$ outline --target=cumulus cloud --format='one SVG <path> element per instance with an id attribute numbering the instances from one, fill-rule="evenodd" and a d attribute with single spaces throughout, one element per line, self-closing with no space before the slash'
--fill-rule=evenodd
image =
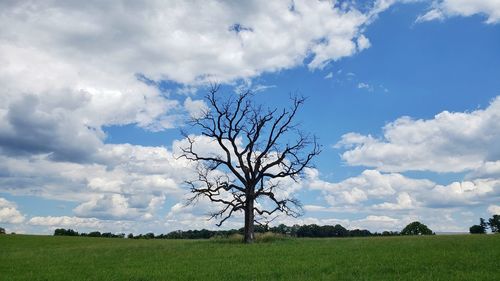
<path id="1" fill-rule="evenodd" d="M 174 126 L 164 114 L 177 107 L 177 102 L 167 100 L 161 97 L 157 90 L 137 82 L 128 85 L 124 80 L 123 88 L 107 89 L 75 88 L 77 83 L 69 82 L 74 87 L 60 90 L 40 85 L 40 89 L 26 89 L 24 82 L 32 77 L 30 73 L 20 73 L 19 76 L 7 82 L 1 81 L 2 89 L 0 93 L 0 148 L 5 154 L 14 155 L 29 155 L 49 153 L 52 159 L 59 161 L 85 162 L 99 149 L 106 136 L 102 129 L 103 126 L 122 125 L 133 123 L 146 128 L 155 129 Z M 24 67 L 16 62 L 12 62 L 13 68 Z M 8 71 L 9 66 L 0 68 L 0 72 Z M 30 66 L 25 64 L 24 66 L 30 70 Z"/>
<path id="2" fill-rule="evenodd" d="M 165 217 L 164 226 L 169 229 L 174 230 L 181 229 L 179 230 L 200 229 L 204 228 L 207 229 L 217 229 L 216 224 L 217 221 L 209 219 L 211 213 L 218 211 L 221 206 L 212 202 L 205 198 L 201 198 L 194 204 L 186 204 L 186 201 L 177 203 L 172 206 Z M 223 229 L 238 228 L 242 227 L 243 216 L 243 212 L 235 212 L 232 217 L 225 221 L 222 227 Z"/>
<path id="3" fill-rule="evenodd" d="M 390 202 L 386 202 L 372 206 L 376 209 L 387 210 L 398 210 L 411 209 L 415 208 L 414 200 L 412 198 L 407 192 L 402 192 L 398 194 L 398 195 L 395 203 Z"/>
<path id="4" fill-rule="evenodd" d="M 440 208 L 441 207 L 454 207 L 472 205 L 483 205 L 496 200 L 500 199 L 500 180 L 496 179 L 478 179 L 471 181 L 453 182 L 447 185 L 435 185 L 429 192 L 420 194 L 419 197 L 424 203 L 427 206 Z"/>
<path id="5" fill-rule="evenodd" d="M 96 196 L 90 200 L 81 204 L 74 209 L 75 214 L 80 217 L 95 217 L 105 219 L 126 219 L 130 220 L 139 219 L 151 219 L 153 216 L 152 212 L 165 201 L 165 196 L 155 196 L 151 194 L 134 194 L 126 196 L 119 194 L 105 194 L 103 195 Z"/>
<path id="6" fill-rule="evenodd" d="M 326 218 L 311 217 L 310 216 L 292 220 L 285 219 L 274 223 L 284 223 L 290 225 L 297 224 L 306 224 L 331 225 L 340 224 L 348 229 L 367 229 L 373 232 L 392 231 L 400 231 L 409 223 L 415 221 L 419 221 L 424 223 L 430 227 L 434 232 L 467 232 L 470 225 L 476 223 L 477 217 L 468 213 L 462 212 L 457 217 L 457 209 L 420 209 L 406 213 L 374 214 L 363 215 L 358 218 L 350 219 L 332 218 L 333 215 Z"/>
<path id="7" fill-rule="evenodd" d="M 498 205 L 490 205 L 487 210 L 490 214 L 495 215 L 495 214 L 500 215 L 500 206 Z"/>
<path id="8" fill-rule="evenodd" d="M 70 228 L 79 232 L 89 232 L 94 231 L 118 233 L 128 233 L 132 232 L 137 233 L 143 233 L 153 231 L 156 233 L 161 233 L 163 229 L 158 221 L 138 221 L 116 220 L 107 220 L 95 218 L 85 218 L 73 216 L 34 216 L 26 222 L 26 227 L 30 227 L 30 231 L 32 234 L 34 230 L 40 233 L 53 234 L 54 229 L 59 228 Z"/>
<path id="9" fill-rule="evenodd" d="M 353 221 L 350 224 L 350 228 L 370 229 L 372 230 L 398 230 L 402 228 L 403 224 L 400 219 L 394 218 L 387 216 L 382 216 L 370 215 L 365 218 Z"/>
<path id="10" fill-rule="evenodd" d="M 7 200 L 3 198 L 0 198 L 0 223 L 18 224 L 23 222 L 25 220 L 25 216 L 20 213 L 21 212 L 17 210 L 17 208 L 16 204 Z"/>
<path id="11" fill-rule="evenodd" d="M 459 16 L 469 16 L 478 14 L 483 15 L 487 18 L 485 23 L 492 24 L 500 22 L 500 0 L 483 0 L 479 1 L 475 0 L 439 0 L 434 2 L 433 3 L 431 9 L 424 14 L 419 16 L 416 21 L 421 22 L 435 20 L 442 20 L 448 17 Z"/>
<path id="12" fill-rule="evenodd" d="M 382 173 L 376 170 L 365 170 L 360 175 L 348 178 L 338 183 L 328 182 L 320 179 L 318 170 L 309 169 L 305 180 L 308 187 L 314 190 L 320 190 L 324 196 L 325 201 L 331 206 L 327 208 L 307 207 L 312 211 L 351 211 L 355 210 L 375 212 L 382 211 L 407 211 L 419 208 L 429 208 L 434 209 L 486 205 L 500 199 L 500 179 L 490 178 L 458 181 L 445 185 L 438 184 L 426 179 L 415 179 L 396 173 Z"/>
<path id="13" fill-rule="evenodd" d="M 368 48 L 372 45 L 371 44 L 368 38 L 367 38 L 363 35 L 362 35 L 358 37 L 357 42 L 359 52 L 360 51 Z"/>
<path id="14" fill-rule="evenodd" d="M 399 172 L 406 171 L 460 172 L 478 169 L 488 162 L 495 161 L 500 158 L 500 149 L 497 144 L 500 140 L 500 97 L 496 97 L 486 109 L 481 109 L 470 112 L 451 112 L 445 111 L 438 114 L 432 119 L 426 120 L 421 119 L 415 120 L 409 117 L 402 117 L 384 126 L 382 138 L 376 138 L 370 135 L 362 135 L 355 133 L 345 134 L 335 147 L 347 149 L 342 154 L 342 158 L 347 164 L 374 167 L 381 171 Z"/>
<path id="15" fill-rule="evenodd" d="M 10 27 L 0 30 L 0 192 L 29 195 L 75 202 L 74 216 L 30 218 L 27 224 L 40 227 L 131 228 L 130 222 L 139 220 L 173 229 L 214 226 L 201 213 L 214 207 L 202 204 L 195 209 L 175 204 L 162 222 L 156 221 L 158 212 L 166 200 L 183 198 L 179 183 L 193 175 L 191 163 L 175 158 L 183 141 L 174 142 L 172 149 L 124 144 L 106 144 L 105 126 L 133 124 L 154 131 L 179 126 L 179 111 L 195 116 L 207 107 L 202 101 L 183 96 L 183 101 L 174 99 L 173 93 L 161 91 L 157 85 L 166 79 L 180 84 L 177 94 L 192 94 L 200 83 L 215 79 L 222 82 L 249 81 L 260 74 L 304 65 L 313 70 L 325 67 L 329 62 L 353 55 L 371 46 L 370 40 L 363 34 L 365 27 L 396 1 L 377 0 L 366 10 L 360 10 L 348 2 L 312 1 L 255 1 L 247 2 L 197 1 L 173 4 L 157 1 L 142 3 L 83 1 L 65 2 L 13 1 L 0 3 L 0 25 Z M 385 127 L 383 139 L 354 133 L 346 134 L 337 146 L 346 148 L 342 158 L 349 164 L 375 167 L 381 171 L 367 170 L 360 175 L 335 184 L 320 180 L 317 170 L 309 170 L 307 182 L 283 182 L 280 196 L 293 195 L 306 185 L 322 191 L 329 206 L 307 205 L 307 211 L 340 211 L 337 207 L 371 210 L 377 214 L 344 223 L 365 228 L 373 226 L 399 227 L 410 218 L 384 215 L 382 211 L 411 212 L 418 206 L 437 208 L 473 204 L 492 204 L 498 197 L 498 151 L 493 144 L 498 143 L 500 99 L 496 99 L 487 109 L 464 113 L 443 112 L 430 120 L 399 119 Z M 457 15 L 486 14 L 490 23 L 498 22 L 495 1 L 461 1 L 468 4 L 454 10 L 447 4 L 460 1 L 441 1 L 421 20 L 428 20 Z M 397 173 L 410 170 L 470 171 L 466 181 L 440 185 L 427 180 L 412 179 Z M 0 199 L 0 221 L 19 224 L 26 220 L 13 203 Z M 219 153 L 208 141 L 200 140 L 200 150 Z M 341 221 L 303 218 L 304 223 Z M 256 85 L 263 89 L 270 86 Z"/>
<path id="16" fill-rule="evenodd" d="M 338 206 L 354 204 L 359 204 L 370 199 L 381 199 L 393 197 L 400 191 L 404 190 L 413 191 L 421 189 L 428 189 L 435 185 L 431 181 L 423 179 L 412 179 L 396 173 L 384 174 L 376 170 L 365 170 L 358 176 L 349 178 L 337 183 L 333 183 L 321 180 L 318 171 L 310 168 L 307 173 L 307 184 L 309 188 L 323 191 L 326 196 L 326 200 L 333 206 Z"/>
<path id="17" fill-rule="evenodd" d="M 89 228 L 93 228 L 98 229 L 102 227 L 102 222 L 95 218 L 84 218 L 64 216 L 46 216 L 44 217 L 36 216 L 31 218 L 28 222 L 28 224 L 38 226 L 66 227 L 81 228 L 79 227 Z"/>
<path id="18" fill-rule="evenodd" d="M 431 119 L 425 120 L 416 120 L 409 117 L 402 117 L 384 126 L 382 138 L 352 132 L 344 135 L 334 147 L 345 150 L 341 156 L 346 164 L 373 167 L 377 170 L 366 170 L 357 176 L 349 178 L 337 183 L 331 183 L 320 180 L 318 173 L 310 172 L 309 177 L 312 183 L 311 187 L 322 191 L 331 211 L 342 212 L 356 210 L 377 215 L 386 215 L 389 210 L 397 218 L 402 219 L 406 216 L 417 218 L 425 218 L 437 231 L 464 231 L 467 223 L 474 223 L 470 216 L 458 215 L 457 211 L 465 212 L 472 207 L 490 211 L 491 206 L 500 199 L 500 171 L 498 161 L 500 154 L 497 144 L 500 140 L 500 114 L 500 97 L 496 97 L 486 108 L 467 112 L 441 112 Z M 409 171 L 422 171 L 416 174 L 431 178 L 433 173 L 451 172 L 460 173 L 456 176 L 464 178 L 444 184 L 434 182 L 430 180 L 412 178 L 402 174 Z M 439 222 L 437 217 L 446 222 L 444 227 Z"/>
<path id="19" fill-rule="evenodd" d="M 481 166 L 467 174 L 465 178 L 500 178 L 500 160 L 496 161 L 492 161 L 484 162 Z"/>
<path id="20" fill-rule="evenodd" d="M 79 196 L 86 201 L 77 211 L 89 210 L 90 205 L 114 196 L 99 198 L 81 191 L 120 193 L 123 188 L 137 180 L 127 174 L 129 167 L 137 166 L 137 159 L 127 159 L 125 146 L 102 145 L 106 137 L 102 126 L 135 124 L 153 131 L 174 126 L 172 117 L 164 114 L 179 108 L 179 103 L 168 99 L 146 77 L 158 80 L 168 79 L 183 83 L 193 83 L 202 77 L 217 77 L 223 81 L 254 76 L 264 71 L 270 71 L 299 65 L 315 46 L 322 45 L 315 52 L 310 68 L 355 52 L 355 41 L 360 46 L 366 46 L 367 39 L 360 34 L 360 28 L 370 17 L 354 9 L 341 8 L 328 2 L 299 1 L 291 8 L 288 2 L 276 2 L 271 5 L 248 3 L 243 6 L 220 2 L 193 2 L 174 5 L 151 3 L 144 5 L 123 6 L 119 9 L 105 9 L 110 4 L 70 2 L 63 5 L 25 1 L 3 3 L 0 20 L 2 25 L 12 27 L 0 33 L 0 82 L 2 86 L 0 112 L 0 145 L 7 168 L 7 176 L 2 178 L 4 190 L 22 193 L 27 190 L 36 195 L 70 198 Z M 202 102 L 187 98 L 183 104 L 187 112 L 195 114 L 205 107 Z M 200 19 L 203 24 L 186 24 L 185 17 Z M 273 33 L 274 43 L 267 40 Z M 196 5 L 204 5 L 203 13 Z M 20 155 L 27 156 L 23 160 L 15 157 Z M 85 174 L 92 174 L 93 178 L 85 178 Z M 52 184 L 45 184 L 35 181 L 46 181 Z"/>
<path id="21" fill-rule="evenodd" d="M 3 3 L 2 12 L 2 25 L 13 27 L 2 32 L 6 47 L 25 46 L 24 51 L 30 54 L 39 54 L 48 58 L 56 58 L 56 67 L 68 67 L 60 61 L 69 62 L 85 70 L 102 69 L 101 73 L 141 73 L 156 80 L 163 78 L 189 84 L 205 77 L 215 77 L 223 81 L 254 76 L 264 71 L 272 71 L 299 65 L 310 53 L 314 56 L 309 66 L 315 69 L 330 60 L 334 60 L 356 53 L 356 44 L 361 49 L 367 48 L 367 38 L 361 34 L 361 29 L 371 18 L 389 7 L 388 1 L 376 1 L 371 11 L 364 13 L 351 6 L 328 1 L 274 1 L 270 3 L 256 0 L 243 3 L 212 1 L 199 1 L 180 3 L 173 5 L 158 1 L 150 2 L 124 3 L 120 1 L 109 3 L 94 1 L 64 3 L 27 1 Z M 185 21 L 190 18 L 197 20 Z"/>
<path id="22" fill-rule="evenodd" d="M 0 156 L 0 166 L 2 170 L 0 177 L 0 191 L 18 195 L 30 195 L 53 199 L 70 201 L 80 203 L 73 212 L 82 217 L 93 217 L 105 219 L 150 219 L 160 207 L 166 198 L 177 199 L 182 196 L 184 190 L 178 185 L 191 176 L 191 163 L 182 159 L 175 159 L 171 151 L 163 147 L 149 147 L 126 144 L 106 144 L 91 163 L 54 162 L 46 156 L 39 156 L 27 158 Z"/>
<path id="23" fill-rule="evenodd" d="M 102 219 L 150 219 L 167 198 L 181 196 L 179 183 L 190 177 L 189 163 L 175 158 L 170 150 L 162 147 L 148 147 L 125 144 L 106 144 L 105 126 L 134 124 L 147 130 L 157 131 L 178 126 L 183 114 L 197 115 L 207 107 L 203 102 L 189 97 L 172 96 L 193 93 L 199 84 L 212 80 L 223 82 L 248 81 L 262 73 L 306 65 L 311 69 L 321 68 L 330 62 L 349 56 L 369 47 L 369 39 L 363 35 L 364 28 L 392 3 L 376 0 L 368 11 L 361 11 L 351 4 L 326 1 L 274 1 L 270 3 L 259 0 L 240 3 L 221 1 L 197 1 L 172 4 L 159 1 L 126 3 L 122 1 L 104 3 L 99 1 L 42 2 L 26 0 L 1 2 L 0 7 L 0 25 L 10 27 L 0 30 L 0 191 L 12 194 L 27 195 L 77 202 L 74 213 L 80 217 Z M 160 90 L 161 82 L 168 80 L 181 87 L 177 92 Z M 270 86 L 256 85 L 260 90 Z"/>
<path id="24" fill-rule="evenodd" d="M 0 192 L 18 195 L 28 195 L 52 199 L 74 202 L 78 204 L 72 211 L 79 218 L 94 218 L 98 220 L 112 220 L 147 221 L 159 219 L 158 213 L 163 207 L 166 200 L 175 201 L 184 201 L 187 190 L 182 185 L 185 180 L 196 178 L 196 164 L 184 158 L 178 158 L 181 154 L 180 148 L 189 144 L 185 139 L 174 141 L 171 150 L 164 147 L 150 147 L 127 144 L 107 144 L 100 147 L 90 163 L 78 163 L 54 161 L 47 155 L 40 155 L 29 157 L 14 157 L 0 155 Z M 169 225 L 188 225 L 193 216 L 198 216 L 203 225 L 210 224 L 214 225 L 214 221 L 206 222 L 207 214 L 220 206 L 206 202 L 200 205 L 197 214 L 183 212 L 184 220 L 175 211 L 171 214 L 178 223 Z M 301 188 L 301 184 L 290 179 L 280 181 L 276 194 L 277 198 L 292 196 Z M 196 150 L 216 154 L 221 152 L 217 144 L 202 136 L 192 136 L 196 140 Z M 264 200 L 259 202 L 263 207 L 270 203 Z M 193 207 L 187 210 L 193 211 Z"/>
<path id="25" fill-rule="evenodd" d="M 193 100 L 189 97 L 184 101 L 184 106 L 186 110 L 190 115 L 191 116 L 195 118 L 201 117 L 206 111 L 207 113 L 208 108 L 207 104 L 202 100 Z"/>
<path id="26" fill-rule="evenodd" d="M 323 202 L 319 201 L 316 205 L 305 205 L 306 215 L 332 219 L 341 221 L 337 218 L 345 218 L 346 214 L 354 214 L 366 217 L 358 219 L 344 219 L 341 224 L 349 228 L 364 228 L 373 231 L 400 230 L 407 224 L 413 221 L 421 221 L 430 226 L 434 231 L 457 232 L 465 232 L 468 228 L 483 213 L 475 214 L 470 211 L 472 207 L 483 212 L 487 210 L 492 213 L 497 210 L 495 203 L 500 200 L 500 187 L 498 179 L 478 179 L 467 181 L 455 182 L 445 185 L 438 184 L 426 179 L 414 179 L 395 173 L 383 173 L 373 170 L 366 170 L 357 176 L 349 178 L 337 183 L 321 180 L 317 170 L 309 170 L 303 184 L 311 189 L 320 191 Z M 327 223 L 328 219 L 318 219 L 316 223 Z"/>
<path id="27" fill-rule="evenodd" d="M 181 89 L 191 91 L 191 85 L 214 79 L 225 82 L 255 77 L 264 72 L 271 72 L 302 65 L 306 61 L 311 69 L 322 67 L 330 61 L 351 55 L 369 46 L 368 39 L 362 34 L 363 28 L 374 17 L 389 6 L 375 2 L 371 11 L 364 13 L 346 4 L 340 5 L 327 1 L 275 1 L 271 4 L 257 0 L 243 3 L 212 1 L 197 1 L 172 4 L 159 1 L 128 3 L 120 1 L 105 3 L 98 1 L 71 1 L 66 3 L 29 1 L 2 2 L 0 12 L 0 25 L 10 27 L 0 30 L 0 148 L 4 154 L 19 155 L 50 154 L 51 159 L 59 161 L 86 162 L 94 154 L 105 139 L 104 126 L 134 124 L 152 131 L 179 126 L 178 110 L 197 115 L 204 107 L 203 103 L 188 97 L 183 104 L 158 89 L 158 82 L 170 80 L 185 86 Z"/>

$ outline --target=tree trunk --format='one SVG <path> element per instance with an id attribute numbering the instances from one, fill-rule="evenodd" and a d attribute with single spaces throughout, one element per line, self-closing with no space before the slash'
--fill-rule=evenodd
<path id="1" fill-rule="evenodd" d="M 248 244 L 253 242 L 254 238 L 254 200 L 252 196 L 247 196 L 246 203 L 245 212 L 245 216 L 244 237 L 244 242 Z"/>

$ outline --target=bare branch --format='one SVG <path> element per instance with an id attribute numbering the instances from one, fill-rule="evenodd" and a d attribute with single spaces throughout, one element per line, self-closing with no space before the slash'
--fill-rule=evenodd
<path id="1" fill-rule="evenodd" d="M 320 153 L 321 149 L 315 137 L 310 137 L 300 131 L 294 119 L 305 101 L 304 97 L 292 97 L 290 108 L 278 111 L 277 109 L 265 109 L 261 106 L 254 105 L 251 99 L 254 93 L 246 91 L 236 96 L 222 98 L 220 85 L 213 83 L 205 97 L 210 109 L 203 112 L 202 116 L 192 117 L 190 125 L 200 130 L 201 135 L 215 141 L 222 153 L 213 154 L 197 150 L 195 145 L 199 140 L 183 132 L 188 144 L 181 148 L 183 158 L 199 163 L 198 180 L 186 182 L 193 194 L 188 203 L 193 204 L 201 198 L 205 198 L 222 206 L 220 210 L 210 214 L 210 218 L 220 220 L 216 225 L 220 226 L 236 212 L 245 211 L 245 229 L 251 230 L 254 222 L 259 224 L 259 219 L 255 218 L 254 213 L 267 219 L 281 213 L 294 217 L 300 216 L 302 212 L 300 202 L 294 198 L 280 198 L 276 192 L 279 187 L 279 182 L 272 179 L 289 178 L 296 180 L 306 167 L 312 167 L 311 160 Z M 259 198 L 267 199 L 273 205 L 270 209 L 254 206 L 254 201 Z"/>

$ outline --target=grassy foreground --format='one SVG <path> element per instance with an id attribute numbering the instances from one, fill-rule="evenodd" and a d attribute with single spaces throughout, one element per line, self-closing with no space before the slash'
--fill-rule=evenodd
<path id="1" fill-rule="evenodd" d="M 500 235 L 473 235 L 418 237 L 386 237 L 319 239 L 294 239 L 249 245 L 202 240 L 142 240 L 12 235 L 1 235 L 0 240 L 0 280 L 187 280 L 460 280 L 497 280 L 500 272 Z"/>

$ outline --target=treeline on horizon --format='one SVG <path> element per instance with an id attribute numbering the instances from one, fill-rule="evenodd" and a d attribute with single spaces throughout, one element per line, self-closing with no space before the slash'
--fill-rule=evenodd
<path id="1" fill-rule="evenodd" d="M 288 226 L 281 224 L 273 227 L 257 225 L 255 227 L 255 233 L 267 233 L 269 232 L 286 236 L 291 237 L 325 238 L 330 237 L 356 237 L 379 236 L 394 236 L 402 234 L 396 231 L 370 232 L 370 230 L 360 229 L 349 230 L 338 224 L 334 226 L 330 225 L 325 225 L 321 226 L 314 224 Z M 143 239 L 197 239 L 224 238 L 239 234 L 243 234 L 245 228 L 225 230 L 209 230 L 205 229 L 197 230 L 178 230 L 163 234 L 156 235 L 152 233 L 141 234 L 135 235 L 131 233 L 127 235 L 124 233 L 114 234 L 109 232 L 101 233 L 98 231 L 87 233 L 78 233 L 76 230 L 59 228 L 54 231 L 54 236 L 74 236 L 93 237 L 116 238 Z"/>

